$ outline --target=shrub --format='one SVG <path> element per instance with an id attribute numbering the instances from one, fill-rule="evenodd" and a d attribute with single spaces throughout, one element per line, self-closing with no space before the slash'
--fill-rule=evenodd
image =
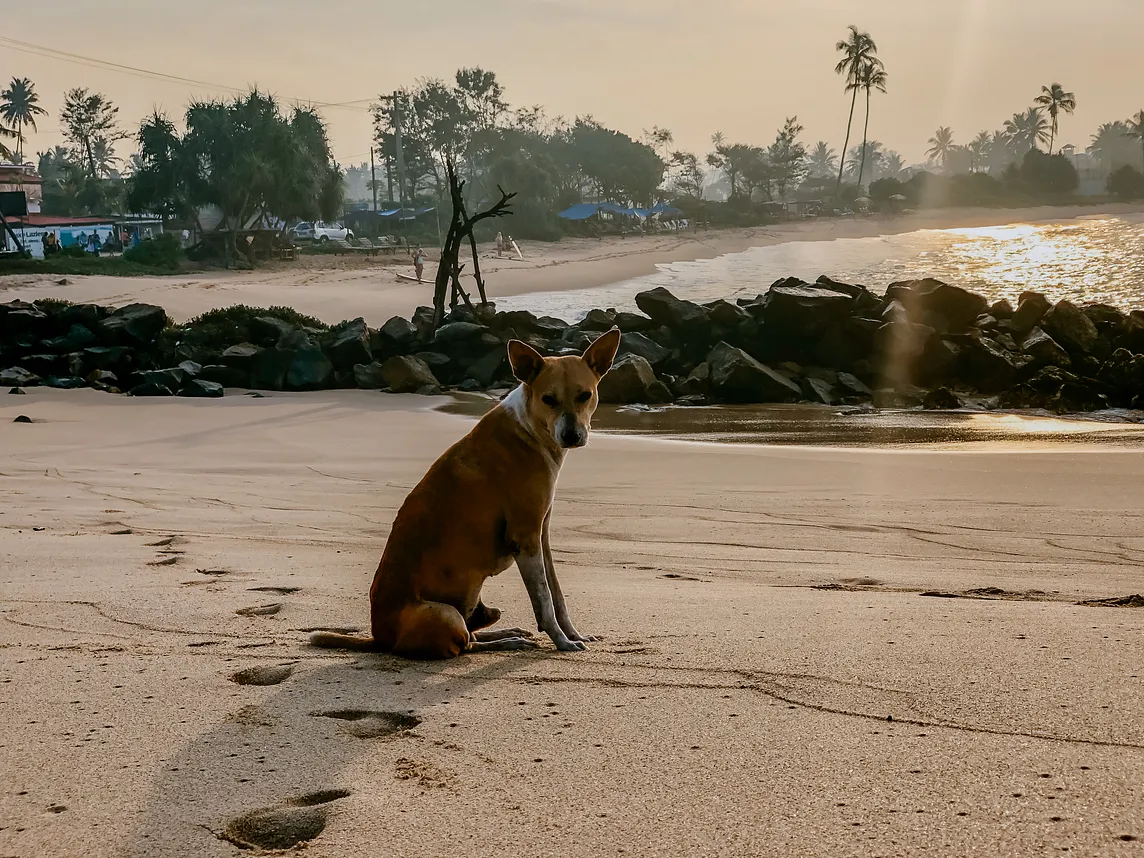
<path id="1" fill-rule="evenodd" d="M 162 233 L 152 239 L 142 241 L 135 246 L 124 251 L 123 256 L 125 260 L 142 265 L 169 270 L 177 270 L 183 254 L 181 249 L 179 237 L 173 233 Z"/>
<path id="2" fill-rule="evenodd" d="M 1026 155 L 1020 168 L 1021 176 L 1030 187 L 1037 192 L 1047 195 L 1064 195 L 1073 193 L 1079 186 L 1079 176 L 1075 167 L 1064 155 L 1050 155 L 1037 149 L 1032 149 Z"/>
<path id="3" fill-rule="evenodd" d="M 1134 200 L 1144 198 L 1144 174 L 1131 165 L 1125 165 L 1114 172 L 1108 177 L 1107 186 L 1109 193 L 1122 198 Z"/>

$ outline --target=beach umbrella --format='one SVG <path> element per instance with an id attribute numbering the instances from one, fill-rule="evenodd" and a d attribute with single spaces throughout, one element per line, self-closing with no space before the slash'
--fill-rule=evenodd
<path id="1" fill-rule="evenodd" d="M 907 197 L 901 194 L 895 194 L 890 197 L 891 200 L 898 201 L 906 201 Z"/>
<path id="2" fill-rule="evenodd" d="M 856 199 L 856 203 L 865 204 L 871 202 L 870 198 L 865 196 L 861 196 Z"/>

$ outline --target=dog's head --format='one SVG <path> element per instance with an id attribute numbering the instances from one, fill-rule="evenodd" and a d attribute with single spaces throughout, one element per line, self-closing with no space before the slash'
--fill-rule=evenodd
<path id="1" fill-rule="evenodd" d="M 536 431 L 552 437 L 559 448 L 583 447 L 587 442 L 592 416 L 598 404 L 597 387 L 601 378 L 610 369 L 620 343 L 620 330 L 614 328 L 596 339 L 581 356 L 545 357 L 523 341 L 513 340 L 508 344 L 508 357 L 515 377 L 523 383 L 525 418 Z"/>

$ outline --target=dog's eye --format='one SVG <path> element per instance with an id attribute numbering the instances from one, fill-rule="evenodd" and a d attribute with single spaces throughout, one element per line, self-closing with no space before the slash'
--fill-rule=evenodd
<path id="1" fill-rule="evenodd" d="M 554 396 L 550 395 L 543 395 L 542 398 L 542 402 L 546 405 L 552 408 L 556 408 L 559 404 L 558 400 Z"/>
<path id="2" fill-rule="evenodd" d="M 591 399 L 592 395 L 591 391 L 584 391 L 577 395 L 576 400 L 577 403 L 586 403 Z"/>

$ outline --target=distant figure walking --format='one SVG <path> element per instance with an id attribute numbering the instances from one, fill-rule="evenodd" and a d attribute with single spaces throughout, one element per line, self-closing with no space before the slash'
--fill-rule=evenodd
<path id="1" fill-rule="evenodd" d="M 423 279 L 424 263 L 424 252 L 420 244 L 418 244 L 413 254 L 413 260 L 417 279 L 420 283 Z"/>
<path id="2" fill-rule="evenodd" d="M 501 258 L 505 249 L 505 241 L 502 233 L 498 232 L 495 239 L 497 255 L 498 258 Z"/>
<path id="3" fill-rule="evenodd" d="M 514 240 L 511 235 L 507 237 L 506 250 L 511 249 L 512 252 L 516 254 L 516 259 L 519 261 L 523 261 L 523 256 L 515 240 Z"/>

